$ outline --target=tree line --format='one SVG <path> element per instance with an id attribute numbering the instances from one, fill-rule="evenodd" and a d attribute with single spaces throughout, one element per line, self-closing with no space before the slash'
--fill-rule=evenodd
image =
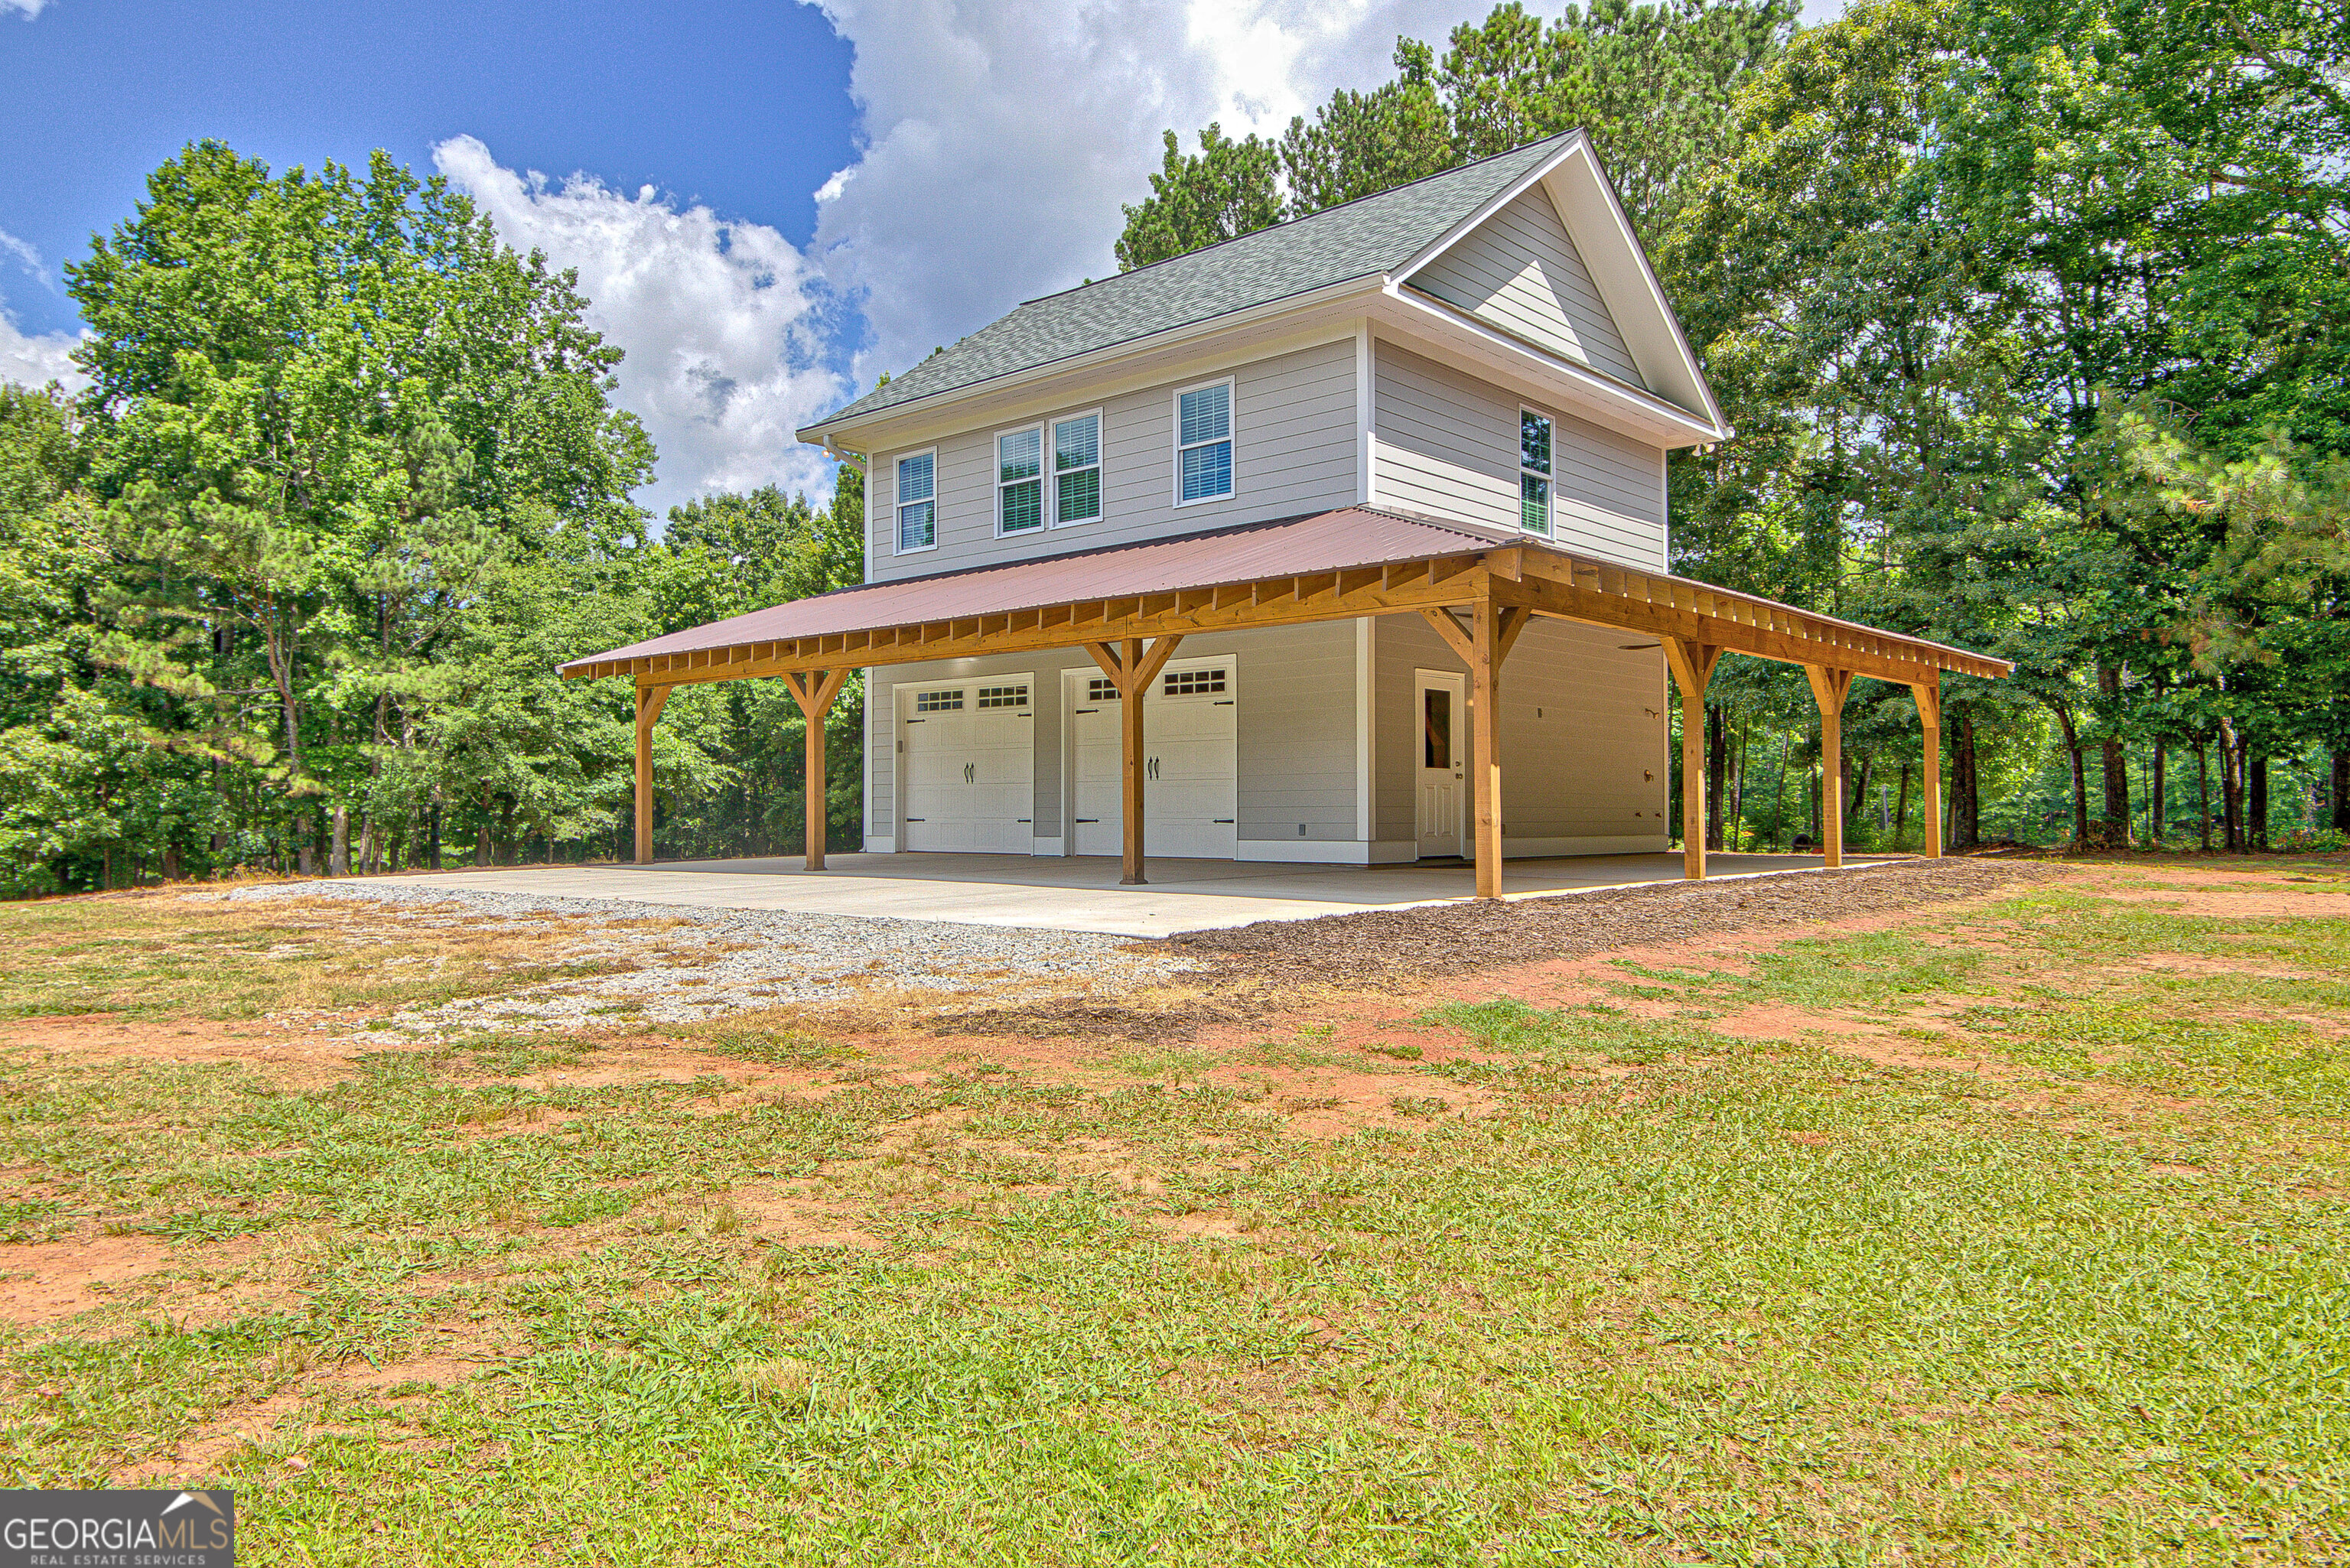
<path id="1" fill-rule="evenodd" d="M 1117 246 L 1121 265 L 1139 266 L 1575 127 L 1589 133 L 1715 384 L 1736 437 L 1669 466 L 1673 566 L 1694 577 L 2012 659 L 2012 681 L 1949 679 L 1949 840 L 2197 841 L 2237 849 L 2350 832 L 2350 15 L 2271 0 L 1874 0 L 1824 26 L 1799 29 L 1785 0 L 1602 0 L 1546 24 L 1514 2 L 1453 29 L 1444 48 L 1400 39 L 1388 82 L 1339 91 L 1278 136 L 1231 139 L 1211 123 L 1187 153 L 1174 132 Z M 1715 846 L 1782 846 L 1819 827 L 1817 718 L 1799 671 L 1731 659 L 1709 690 L 1704 725 Z M 1917 726 L 1906 693 L 1861 681 L 1845 732 L 1848 833 L 1855 845 L 1915 845 Z"/>
<path id="2" fill-rule="evenodd" d="M 1116 246 L 1130 268 L 1577 126 L 1591 132 L 1738 432 L 1669 468 L 1674 566 L 1692 576 L 2013 659 L 2012 681 L 1949 680 L 1949 838 L 2256 845 L 2350 831 L 2350 122 L 2344 16 L 2270 0 L 1874 0 L 1825 27 L 1799 28 L 1787 0 L 1607 0 L 1546 22 L 1509 3 L 1433 44 L 1399 39 L 1388 81 L 1341 90 L 1275 137 L 1174 136 Z M 308 871 L 631 856 L 629 693 L 553 675 L 564 659 L 861 580 L 864 497 L 853 467 L 824 505 L 773 490 L 704 497 L 655 523 L 629 496 L 651 477 L 650 442 L 611 397 L 620 351 L 587 327 L 575 278 L 502 244 L 463 193 L 391 163 L 279 171 L 207 141 L 158 168 L 134 212 L 67 273 L 85 323 L 83 392 L 0 387 L 0 892 L 86 889 L 247 867 Z M 797 851 L 801 715 L 783 691 L 752 681 L 681 690 L 655 734 L 665 855 Z M 1728 660 L 1702 712 L 1715 836 L 1728 847 L 1781 847 L 1821 826 L 1816 711 L 1798 671 Z M 1860 847 L 1918 842 L 1916 719 L 1905 693 L 1860 681 L 1845 721 L 1848 841 Z M 835 842 L 857 842 L 861 742 L 854 693 L 830 722 Z"/>
<path id="3" fill-rule="evenodd" d="M 577 655 L 862 579 L 862 489 L 849 469 L 826 507 L 772 490 L 708 497 L 673 510 L 659 537 L 629 493 L 650 479 L 654 452 L 635 419 L 610 405 L 619 351 L 585 326 L 574 277 L 504 245 L 463 194 L 375 156 L 367 171 L 272 171 L 217 143 L 198 143 L 154 171 L 137 211 L 67 274 L 88 332 L 75 358 L 91 380 L 84 393 L 0 387 L 0 891 L 23 893 L 100 888 L 249 867 L 309 872 L 631 854 L 631 697 L 610 683 L 562 682 L 555 666 Z M 750 685 L 683 691 L 669 707 L 655 748 L 666 852 L 787 852 L 801 846 L 800 715 L 784 692 Z M 858 744 L 852 703 L 837 707 L 835 831 L 854 836 Z"/>

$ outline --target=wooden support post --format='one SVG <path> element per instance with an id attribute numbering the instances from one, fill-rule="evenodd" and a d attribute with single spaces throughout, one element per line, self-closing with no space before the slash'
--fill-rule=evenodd
<path id="1" fill-rule="evenodd" d="M 1685 879 L 1702 879 L 1706 877 L 1705 766 L 1703 740 L 1706 689 L 1723 649 L 1714 646 L 1680 639 L 1667 639 L 1664 646 L 1672 677 L 1680 692 L 1682 713 L 1682 830 L 1684 841 Z"/>
<path id="2" fill-rule="evenodd" d="M 635 857 L 638 864 L 651 864 L 654 858 L 654 783 L 651 745 L 653 727 L 670 694 L 671 687 L 639 684 L 637 690 L 635 742 Z"/>
<path id="3" fill-rule="evenodd" d="M 846 667 L 827 670 L 787 673 L 784 680 L 803 712 L 806 722 L 804 788 L 804 834 L 805 870 L 824 871 L 828 822 L 825 721 L 829 709 L 851 671 Z"/>
<path id="4" fill-rule="evenodd" d="M 1835 868 L 1843 865 L 1844 798 L 1841 750 L 1841 711 L 1854 677 L 1851 670 L 1809 665 L 1804 667 L 1821 712 L 1822 776 L 1821 809 L 1825 865 Z"/>
<path id="5" fill-rule="evenodd" d="M 1127 639 L 1121 644 L 1088 643 L 1087 651 L 1118 691 L 1121 698 L 1121 771 L 1122 849 L 1121 885 L 1145 885 L 1144 705 L 1150 687 L 1183 639 L 1171 633 L 1154 639 L 1146 650 L 1141 639 Z"/>
<path id="6" fill-rule="evenodd" d="M 1502 891 L 1503 825 L 1501 794 L 1499 671 L 1500 658 L 1498 617 L 1488 580 L 1471 607 L 1471 657 L 1475 890 L 1480 898 L 1498 898 Z"/>
<path id="7" fill-rule="evenodd" d="M 1925 818 L 1922 841 L 1926 857 L 1938 858 L 1943 855 L 1940 775 L 1940 747 L 1941 727 L 1940 677 L 1938 670 L 1931 680 L 1911 685 L 1923 728 L 1923 803 Z"/>

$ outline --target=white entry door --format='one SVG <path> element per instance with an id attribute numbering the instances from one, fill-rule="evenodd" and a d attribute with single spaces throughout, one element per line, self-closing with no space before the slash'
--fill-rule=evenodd
<path id="1" fill-rule="evenodd" d="M 898 688 L 902 846 L 910 851 L 1033 852 L 1034 705 L 1032 679 L 1020 675 Z"/>
<path id="2" fill-rule="evenodd" d="M 1236 858 L 1236 673 L 1231 659 L 1174 663 L 1153 682 L 1145 711 L 1145 850 L 1151 857 Z M 1073 675 L 1070 695 L 1074 760 L 1074 849 L 1079 855 L 1118 856 L 1123 849 L 1121 707 L 1116 689 L 1100 675 Z"/>
<path id="3" fill-rule="evenodd" d="M 1416 803 L 1419 852 L 1421 857 L 1464 856 L 1465 724 L 1464 678 L 1459 674 L 1421 670 L 1416 676 L 1416 703 L 1419 729 Z"/>

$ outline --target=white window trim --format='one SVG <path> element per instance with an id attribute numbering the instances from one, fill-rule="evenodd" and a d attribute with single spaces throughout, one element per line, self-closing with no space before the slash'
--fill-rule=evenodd
<path id="1" fill-rule="evenodd" d="M 1048 422 L 1033 421 L 996 430 L 989 438 L 989 469 L 993 498 L 994 536 L 1000 539 L 1029 537 L 1048 531 L 1052 524 L 1051 502 L 1048 492 L 1049 454 L 1045 444 L 1048 437 Z M 1007 533 L 1003 525 L 1003 493 L 1008 486 L 1002 477 L 1001 441 L 1005 436 L 1035 431 L 1039 443 L 1040 512 L 1038 526 Z"/>
<path id="2" fill-rule="evenodd" d="M 1171 487 L 1172 503 L 1177 508 L 1211 504 L 1232 500 L 1237 496 L 1239 474 L 1237 433 L 1239 422 L 1236 376 L 1229 375 L 1173 389 L 1170 400 L 1171 432 L 1173 437 Z M 1181 459 L 1186 447 L 1182 440 L 1181 399 L 1187 393 L 1220 384 L 1228 387 L 1228 429 L 1224 440 L 1232 449 L 1232 488 L 1221 494 L 1187 500 L 1182 497 Z M 1216 443 L 1202 441 L 1201 447 Z"/>
<path id="3" fill-rule="evenodd" d="M 1515 502 L 1518 531 L 1530 536 L 1555 540 L 1557 528 L 1557 472 L 1560 465 L 1559 448 L 1559 421 L 1556 416 L 1534 406 L 1522 403 L 1518 472 L 1521 475 L 1521 490 Z M 1548 424 L 1551 436 L 1551 472 L 1545 475 L 1527 467 L 1524 462 L 1523 422 L 1527 414 L 1541 419 Z M 1528 476 L 1541 478 L 1545 482 L 1546 531 L 1538 533 L 1525 526 L 1523 516 L 1523 480 Z"/>
<path id="4" fill-rule="evenodd" d="M 1047 486 L 1048 525 L 1053 528 L 1089 526 L 1107 521 L 1108 493 L 1107 481 L 1107 421 L 1102 407 L 1082 409 L 1049 417 L 1043 421 L 1044 462 Z M 1053 428 L 1055 424 L 1089 417 L 1096 421 L 1097 443 L 1095 471 L 1100 477 L 1099 505 L 1095 516 L 1070 521 L 1061 520 L 1058 510 L 1058 470 L 1054 467 Z"/>
<path id="5" fill-rule="evenodd" d="M 903 451 L 891 456 L 891 505 L 889 514 L 889 526 L 893 556 L 906 556 L 927 553 L 937 549 L 942 530 L 939 494 L 941 485 L 938 447 Z M 929 545 L 904 547 L 900 513 L 904 504 L 898 494 L 901 462 L 925 455 L 931 459 L 932 540 Z"/>

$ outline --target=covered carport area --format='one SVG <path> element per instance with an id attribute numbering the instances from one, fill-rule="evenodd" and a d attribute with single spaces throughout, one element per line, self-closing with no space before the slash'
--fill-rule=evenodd
<path id="1" fill-rule="evenodd" d="M 836 591 L 574 660 L 560 668 L 567 678 L 630 677 L 636 684 L 636 827 L 639 861 L 653 860 L 652 731 L 671 691 L 683 684 L 782 677 L 808 720 L 806 869 L 825 867 L 823 719 L 850 673 L 862 669 L 1046 649 L 1083 649 L 1122 695 L 1122 886 L 1146 884 L 1145 703 L 1139 699 L 1190 634 L 1403 613 L 1419 613 L 1469 667 L 1472 711 L 1497 715 L 1503 667 L 1531 619 L 1544 615 L 1638 634 L 1661 646 L 1688 712 L 1699 712 L 1718 659 L 1733 652 L 1803 665 L 1821 709 L 1826 867 L 1843 864 L 1840 714 L 1853 679 L 1865 675 L 1908 686 L 1923 723 L 1928 854 L 1939 857 L 1940 682 L 1944 670 L 2001 678 L 2012 668 L 2000 660 L 1682 578 L 1594 559 L 1536 540 L 1361 506 L 1296 518 Z M 1503 745 L 1498 723 L 1472 727 L 1471 769 L 1474 894 L 1502 897 Z M 1684 726 L 1682 875 L 1707 876 L 1701 726 Z"/>

